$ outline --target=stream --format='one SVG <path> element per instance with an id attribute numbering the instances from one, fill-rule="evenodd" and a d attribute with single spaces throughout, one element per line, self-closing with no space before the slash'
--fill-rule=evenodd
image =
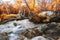
<path id="1" fill-rule="evenodd" d="M 8 32 L 9 40 L 17 40 L 18 34 L 19 32 L 21 34 L 23 32 L 27 29 L 32 28 L 39 26 L 43 26 L 47 24 L 42 24 L 44 25 L 40 24 L 34 24 L 34 23 L 29 21 L 29 19 L 23 19 L 25 20 L 20 20 L 16 21 L 16 20 L 8 22 L 4 24 L 0 25 L 0 30 L 1 32 L 0 33 L 6 32 L 7 34 Z M 40 27 L 40 29 L 41 29 L 41 28 Z M 11 32 L 13 33 L 10 33 Z"/>
<path id="2" fill-rule="evenodd" d="M 33 22 L 29 21 L 29 19 L 24 19 L 24 20 L 14 20 L 14 21 L 10 21 L 4 24 L 2 24 L 0 25 L 0 37 L 2 37 L 2 38 L 0 38 L 0 40 L 35 40 L 36 39 L 36 40 L 56 40 L 52 38 L 51 34 L 50 33 L 53 32 L 54 33 L 55 31 L 54 30 L 56 30 L 59 31 L 60 30 L 60 27 L 59 27 L 60 24 L 58 26 L 57 23 L 53 22 L 52 23 L 40 23 L 40 24 L 35 24 L 35 23 L 33 23 Z M 42 32 L 42 30 L 45 30 L 45 28 L 48 28 L 48 30 L 46 30 L 46 31 L 48 34 L 46 34 L 44 35 L 44 34 L 41 37 L 40 34 L 38 34 L 39 32 Z M 29 39 L 29 35 L 32 35 L 34 37 L 30 39 Z M 23 34 L 26 32 L 27 34 L 24 35 L 28 35 L 26 38 Z M 33 34 L 32 33 L 36 32 L 37 29 L 37 33 L 35 35 Z M 8 37 L 8 39 L 7 38 L 5 38 L 6 35 Z M 55 26 L 57 26 L 58 28 L 56 29 Z M 57 33 L 60 33 L 60 32 L 57 32 Z M 7 33 L 7 34 L 4 34 L 4 33 Z M 39 35 L 39 36 L 36 36 L 36 35 Z M 47 36 L 47 38 L 44 37 Z M 58 40 L 60 40 L 59 38 Z M 49 28 L 51 28 L 49 29 Z M 1 34 L 3 34 L 1 35 Z M 48 25 L 48 26 L 47 26 Z M 27 30 L 27 31 L 26 30 Z M 54 34 L 55 35 L 55 34 Z"/>

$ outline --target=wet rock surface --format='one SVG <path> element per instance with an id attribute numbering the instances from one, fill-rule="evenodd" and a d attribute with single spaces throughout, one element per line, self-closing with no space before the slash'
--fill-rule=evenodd
<path id="1" fill-rule="evenodd" d="M 8 22 L 4 24 L 1 24 L 0 27 L 0 39 L 3 40 L 60 40 L 59 37 L 60 39 L 60 23 L 53 22 L 49 23 L 44 23 L 36 24 L 30 21 L 28 20 L 30 19 L 23 19 L 25 20 L 20 20 L 16 21 L 16 20 Z"/>

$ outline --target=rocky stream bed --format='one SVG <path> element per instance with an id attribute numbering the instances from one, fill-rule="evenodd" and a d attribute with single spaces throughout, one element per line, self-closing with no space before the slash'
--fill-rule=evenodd
<path id="1" fill-rule="evenodd" d="M 30 21 L 28 20 L 30 19 L 23 19 L 25 20 L 20 20 L 16 21 L 16 20 L 8 22 L 4 24 L 1 24 L 0 27 L 0 40 L 60 40 L 60 23 L 53 22 L 49 23 L 44 23 L 36 24 Z"/>

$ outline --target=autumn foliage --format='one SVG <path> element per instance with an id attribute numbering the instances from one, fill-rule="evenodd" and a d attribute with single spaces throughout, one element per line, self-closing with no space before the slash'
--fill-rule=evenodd
<path id="1" fill-rule="evenodd" d="M 25 10 L 25 12 L 28 12 L 28 13 L 32 11 L 32 12 L 34 12 L 34 13 L 39 13 L 40 11 L 43 11 L 43 10 L 52 10 L 52 11 L 56 11 L 56 10 L 60 11 L 60 0 L 50 0 L 49 3 L 47 3 L 47 0 L 42 0 L 39 4 L 38 2 L 36 3 L 37 0 L 15 0 L 16 1 L 15 4 L 9 4 L 9 3 L 4 4 L 3 2 L 2 4 L 0 5 L 0 22 L 2 20 L 2 18 L 5 19 L 7 17 L 7 15 L 9 15 L 9 14 L 17 14 L 19 12 L 20 9 L 22 9 Z M 42 17 L 44 17 L 44 15 L 42 13 L 40 16 L 42 15 Z M 26 1 L 26 3 L 23 2 Z M 27 3 L 27 5 L 26 4 Z M 28 5 L 28 7 L 27 6 Z M 3 4 L 3 5 L 2 5 Z M 28 8 L 29 7 L 29 8 Z M 38 17 L 37 18 L 38 18 Z M 37 19 L 36 19 L 37 20 Z M 39 19 L 38 19 L 39 20 Z"/>

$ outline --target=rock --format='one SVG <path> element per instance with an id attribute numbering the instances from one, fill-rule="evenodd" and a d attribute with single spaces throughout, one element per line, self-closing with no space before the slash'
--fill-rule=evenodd
<path id="1" fill-rule="evenodd" d="M 48 40 L 55 40 L 55 39 L 51 37 L 47 37 Z"/>
<path id="2" fill-rule="evenodd" d="M 60 40 L 60 38 L 58 39 L 59 40 Z"/>
<path id="3" fill-rule="evenodd" d="M 58 25 L 58 23 L 52 22 L 53 23 L 48 23 L 46 28 L 41 28 L 44 30 L 42 30 L 45 35 L 45 38 L 47 36 L 48 37 L 54 38 L 54 40 L 56 40 L 59 36 L 60 38 L 60 30 L 59 32 L 60 29 Z M 53 39 L 51 39 L 51 40 L 52 40 Z M 50 39 L 50 38 L 49 38 L 49 39 Z"/>
<path id="4" fill-rule="evenodd" d="M 60 23 L 57 23 L 59 27 L 60 27 Z"/>
<path id="5" fill-rule="evenodd" d="M 57 23 L 53 22 L 46 25 L 50 28 L 49 29 L 57 28 L 55 27 L 57 27 Z"/>
<path id="6" fill-rule="evenodd" d="M 32 40 L 48 40 L 42 36 L 38 36 L 31 39 Z"/>
<path id="7" fill-rule="evenodd" d="M 18 40 L 31 40 L 22 35 L 18 35 Z"/>
<path id="8" fill-rule="evenodd" d="M 21 34 L 30 39 L 37 36 L 41 36 L 42 34 L 41 30 L 40 32 L 39 29 L 35 28 L 30 28 L 32 29 L 26 29 L 26 31 L 22 33 L 24 34 Z"/>
<path id="9" fill-rule="evenodd" d="M 17 27 L 17 23 L 13 23 L 15 27 L 16 25 Z"/>
<path id="10" fill-rule="evenodd" d="M 32 14 L 29 19 L 33 21 L 34 22 L 38 22 L 38 23 L 42 22 L 47 23 L 51 21 L 49 20 L 53 20 L 51 19 L 55 17 L 55 13 L 52 11 L 42 11 L 44 12 L 36 13 L 32 13 Z"/>
<path id="11" fill-rule="evenodd" d="M 5 32 L 1 33 L 0 34 L 0 40 L 9 40 L 8 34 Z"/>

